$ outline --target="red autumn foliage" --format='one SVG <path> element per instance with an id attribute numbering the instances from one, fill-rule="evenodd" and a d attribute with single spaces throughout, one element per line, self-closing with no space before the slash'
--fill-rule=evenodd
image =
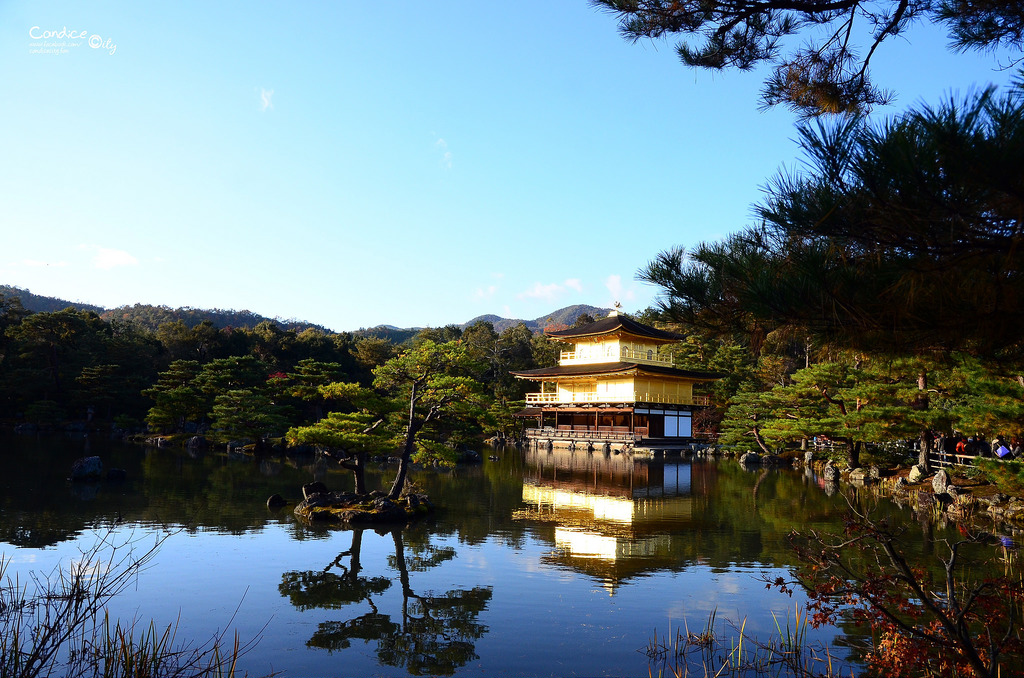
<path id="1" fill-rule="evenodd" d="M 843 535 L 824 535 L 813 532 L 791 534 L 791 541 L 804 565 L 792 583 L 778 578 L 765 583 L 791 595 L 795 584 L 801 584 L 808 592 L 812 626 L 838 623 L 841 617 L 869 627 L 875 642 L 866 659 L 872 674 L 895 678 L 925 676 L 962 676 L 989 677 L 1014 675 L 1024 664 L 1024 636 L 1020 622 L 1024 605 L 1024 590 L 1021 575 L 1006 568 L 1001 576 L 982 577 L 977 574 L 986 569 L 976 560 L 980 552 L 990 561 L 998 551 L 992 536 L 969 528 L 961 530 L 962 539 L 947 543 L 949 557 L 937 557 L 932 570 L 908 561 L 897 530 L 852 508 Z"/>

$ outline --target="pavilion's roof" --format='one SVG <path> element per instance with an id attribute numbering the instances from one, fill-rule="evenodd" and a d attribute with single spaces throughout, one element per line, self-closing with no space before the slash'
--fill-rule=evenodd
<path id="1" fill-rule="evenodd" d="M 635 370 L 646 373 L 687 378 L 699 381 L 710 381 L 722 378 L 727 375 L 720 373 L 693 371 L 658 365 L 645 364 L 634 362 L 611 362 L 609 363 L 577 364 L 510 372 L 515 376 L 528 379 L 537 379 L 563 377 L 586 376 L 625 373 Z"/>
<path id="2" fill-rule="evenodd" d="M 623 315 L 613 315 L 582 326 L 565 330 L 545 331 L 546 336 L 559 339 L 566 339 L 613 334 L 623 332 L 636 336 L 665 341 L 682 341 L 685 336 L 657 329 L 643 324 Z"/>

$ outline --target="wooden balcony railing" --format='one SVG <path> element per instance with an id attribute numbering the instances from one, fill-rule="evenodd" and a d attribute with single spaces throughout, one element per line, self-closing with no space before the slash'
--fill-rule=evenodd
<path id="1" fill-rule="evenodd" d="M 673 366 L 673 356 L 659 354 L 651 350 L 643 351 L 635 351 L 623 346 L 618 353 L 610 355 L 598 353 L 581 354 L 577 351 L 564 351 L 560 353 L 560 364 L 597 364 L 609 362 L 625 361 L 666 366 Z"/>
<path id="2" fill-rule="evenodd" d="M 597 392 L 586 392 L 570 394 L 546 393 L 535 393 L 527 394 L 526 401 L 528 405 L 588 403 L 611 402 L 637 402 L 667 404 L 678 404 L 702 406 L 710 406 L 710 398 L 706 396 L 696 396 L 690 397 L 652 393 L 635 393 L 630 397 L 624 397 L 620 395 L 602 394 Z"/>

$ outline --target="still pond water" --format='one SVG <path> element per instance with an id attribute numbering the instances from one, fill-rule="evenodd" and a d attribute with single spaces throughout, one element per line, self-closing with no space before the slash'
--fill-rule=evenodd
<path id="1" fill-rule="evenodd" d="M 301 499 L 301 484 L 321 479 L 332 489 L 351 489 L 350 474 L 314 460 L 254 460 L 210 452 L 193 458 L 183 451 L 151 449 L 65 437 L 0 438 L 5 473 L 0 480 L 0 551 L 14 573 L 45 572 L 73 560 L 107 530 L 151 544 L 156 534 L 172 533 L 137 583 L 110 604 L 114 616 L 166 625 L 179 620 L 178 637 L 204 640 L 228 626 L 244 640 L 261 638 L 241 663 L 248 675 L 331 676 L 478 675 L 649 675 L 646 648 L 656 632 L 660 638 L 684 625 L 700 630 L 714 612 L 720 637 L 735 635 L 727 621 L 746 622 L 745 633 L 767 639 L 775 629 L 773 613 L 784 623 L 803 600 L 766 590 L 760 576 L 784 576 L 795 563 L 785 537 L 792 528 L 839 531 L 844 499 L 827 496 L 813 476 L 794 471 L 746 472 L 734 461 L 635 461 L 627 456 L 561 452 L 486 451 L 483 463 L 450 473 L 416 472 L 413 480 L 443 509 L 430 519 L 390 532 L 303 525 L 287 510 L 273 513 L 264 504 L 271 493 Z M 73 458 L 98 454 L 106 466 L 127 469 L 126 482 L 71 485 L 65 480 Z M 831 630 L 816 637 L 843 657 L 857 641 Z M 391 471 L 370 473 L 369 487 L 386 487 Z"/>

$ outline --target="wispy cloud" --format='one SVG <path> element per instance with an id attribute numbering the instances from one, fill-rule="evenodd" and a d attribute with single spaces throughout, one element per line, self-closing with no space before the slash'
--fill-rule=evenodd
<path id="1" fill-rule="evenodd" d="M 583 293 L 583 285 L 580 279 L 576 278 L 571 278 L 559 283 L 551 283 L 545 284 L 540 282 L 536 282 L 528 289 L 516 295 L 520 299 L 525 299 L 530 298 L 541 299 L 548 301 L 553 301 L 558 297 L 562 295 L 568 290 L 572 290 L 577 293 Z"/>
<path id="2" fill-rule="evenodd" d="M 605 281 L 605 286 L 611 294 L 611 302 L 624 302 L 633 301 L 636 295 L 632 286 L 627 287 L 623 285 L 621 276 L 617 274 L 612 274 L 607 277 Z"/>
<path id="3" fill-rule="evenodd" d="M 28 267 L 67 267 L 67 261 L 44 261 L 29 259 L 21 260 L 21 265 Z"/>
<path id="4" fill-rule="evenodd" d="M 260 107 L 261 113 L 273 108 L 272 98 L 275 91 L 271 89 L 270 90 L 260 87 L 260 100 L 261 102 Z"/>
<path id="5" fill-rule="evenodd" d="M 493 297 L 496 292 L 497 292 L 498 288 L 496 285 L 490 285 L 490 286 L 478 288 L 474 294 L 474 298 L 479 299 L 485 299 Z"/>
<path id="6" fill-rule="evenodd" d="M 137 258 L 126 251 L 122 250 L 107 248 L 96 245 L 79 245 L 79 249 L 93 251 L 92 263 L 95 268 L 106 270 L 124 266 L 136 266 L 139 262 Z"/>
<path id="7" fill-rule="evenodd" d="M 516 295 L 520 299 L 526 299 L 531 298 L 552 301 L 560 294 L 564 291 L 563 287 L 556 283 L 545 284 L 538 281 L 533 284 L 530 288 Z"/>
<path id="8" fill-rule="evenodd" d="M 449 151 L 447 142 L 442 138 L 438 138 L 434 146 L 441 151 L 442 155 L 441 154 L 440 165 L 446 169 L 452 169 L 453 161 L 453 154 Z"/>

